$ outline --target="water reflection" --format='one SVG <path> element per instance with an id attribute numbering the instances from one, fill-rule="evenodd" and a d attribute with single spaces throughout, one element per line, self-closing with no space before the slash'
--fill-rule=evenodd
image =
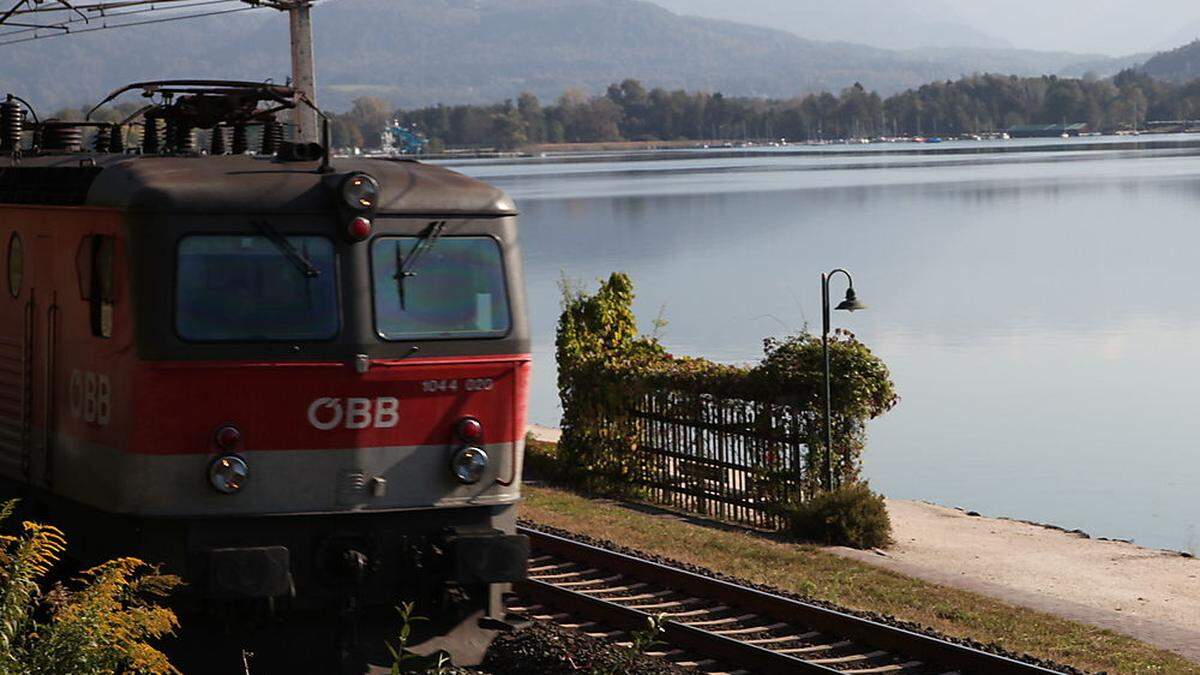
<path id="1" fill-rule="evenodd" d="M 1200 399 L 1200 298 L 1189 292 L 1200 276 L 1194 262 L 1200 231 L 1191 225 L 1200 197 L 1200 162 L 1187 149 L 1138 153 L 1031 153 L 990 161 L 871 157 L 869 166 L 815 170 L 810 166 L 757 166 L 755 162 L 814 163 L 814 158 L 706 158 L 645 163 L 632 173 L 606 158 L 573 164 L 569 175 L 551 163 L 459 166 L 509 190 L 520 204 L 537 365 L 531 415 L 539 423 L 557 422 L 552 353 L 560 277 L 592 281 L 617 269 L 633 275 L 645 329 L 663 306 L 670 323 L 663 338 L 671 350 L 730 362 L 756 359 L 763 336 L 797 330 L 819 320 L 819 272 L 838 265 L 850 269 L 871 311 L 837 318 L 871 345 L 892 367 L 903 401 L 895 411 L 872 425 L 866 472 L 888 495 L 959 504 L 987 512 L 1053 522 L 1156 546 L 1183 548 L 1200 517 L 1189 498 L 1200 467 L 1194 439 L 1200 438 L 1200 418 L 1190 412 Z"/>

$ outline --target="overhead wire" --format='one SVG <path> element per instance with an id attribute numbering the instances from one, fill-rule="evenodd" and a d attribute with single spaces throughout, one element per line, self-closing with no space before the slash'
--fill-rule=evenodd
<path id="1" fill-rule="evenodd" d="M 32 41 L 119 28 L 157 24 L 175 21 L 208 17 L 272 8 L 266 4 L 248 4 L 242 0 L 127 0 L 122 2 L 102 3 L 76 7 L 85 11 L 98 12 L 95 16 L 86 19 L 75 16 L 59 21 L 49 21 L 44 25 L 23 24 L 9 31 L 5 31 L 0 23 L 0 46 L 23 43 Z M 189 9 L 231 4 L 244 5 L 235 8 L 168 15 L 160 18 L 128 21 L 123 19 L 133 16 L 165 11 L 185 12 Z M 143 8 L 119 12 L 108 12 L 110 8 L 135 7 L 139 5 L 151 5 Z M 46 8 L 16 11 L 12 16 L 19 16 L 34 11 L 47 12 Z M 66 12 L 65 9 L 56 8 L 51 11 Z M 71 28 L 82 23 L 81 28 Z M 102 24 L 97 26 L 90 25 L 98 22 Z M 109 23 L 113 19 L 120 23 Z M 39 31 L 59 31 L 43 33 Z"/>
<path id="2" fill-rule="evenodd" d="M 186 0 L 117 0 L 87 4 L 75 4 L 69 8 L 57 6 L 44 6 L 36 5 L 21 9 L 16 9 L 27 0 L 19 0 L 10 11 L 16 16 L 28 14 L 49 13 L 62 13 L 76 10 L 80 12 L 101 12 L 111 9 L 137 5 L 154 4 L 164 5 L 188 1 Z"/>
<path id="3" fill-rule="evenodd" d="M 182 2 L 186 0 L 113 0 L 96 2 L 84 5 L 72 5 L 65 0 L 52 1 L 47 5 L 42 5 L 43 0 L 15 0 L 12 6 L 0 15 L 0 26 L 12 26 L 58 28 L 64 21 L 39 18 L 43 14 L 56 15 L 68 14 L 73 17 L 77 14 L 83 22 L 90 20 L 87 11 L 101 17 L 107 11 L 124 7 L 143 5 L 167 5 Z M 12 17 L 28 17 L 32 23 L 14 21 Z"/>
<path id="4" fill-rule="evenodd" d="M 192 8 L 217 5 L 242 4 L 240 0 L 168 0 L 174 4 L 168 8 L 152 7 L 122 11 L 110 11 L 106 9 L 100 14 L 89 18 L 74 17 L 69 19 L 36 25 L 18 23 L 0 24 L 0 39 L 39 31 L 60 30 L 67 32 L 81 32 L 70 29 L 74 25 L 102 22 L 108 19 L 119 19 L 123 17 L 140 15 L 167 9 L 174 11 L 184 11 Z M 118 4 L 123 8 L 147 3 L 123 2 Z M 5 30 L 8 25 L 21 27 Z M 118 24 L 111 27 L 119 27 L 126 24 Z M 163 0 L 157 0 L 156 5 Z"/>

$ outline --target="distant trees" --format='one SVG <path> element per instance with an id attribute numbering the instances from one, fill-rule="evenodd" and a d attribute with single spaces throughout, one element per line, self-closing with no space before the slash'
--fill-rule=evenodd
<path id="1" fill-rule="evenodd" d="M 620 140 L 624 138 L 620 126 L 623 116 L 623 110 L 618 104 L 605 97 L 597 97 L 589 98 L 583 90 L 569 89 L 560 97 L 556 106 L 546 113 L 560 124 L 563 132 L 562 140 L 571 142 L 608 141 Z"/>
<path id="2" fill-rule="evenodd" d="M 340 146 L 348 146 L 378 148 L 381 144 L 381 133 L 393 120 L 393 107 L 385 100 L 375 97 L 361 97 L 354 100 L 350 111 L 333 119 L 330 125 L 333 144 Z"/>
<path id="3" fill-rule="evenodd" d="M 373 98 L 357 98 L 351 111 L 337 117 L 333 126 L 336 144 L 378 147 L 380 128 L 394 118 L 428 136 L 435 146 L 514 148 L 533 143 L 677 140 L 787 139 L 796 141 L 891 135 L 951 135 L 1002 130 L 1023 123 L 1087 122 L 1093 129 L 1110 130 L 1143 126 L 1150 119 L 1192 119 L 1200 117 L 1200 80 L 1180 85 L 1157 81 L 1138 71 L 1127 70 L 1110 79 L 1008 76 L 984 74 L 930 83 L 884 99 L 857 83 L 836 94 L 827 92 L 782 100 L 726 97 L 719 93 L 647 88 L 634 78 L 610 85 L 602 95 L 590 95 L 578 89 L 567 90 L 551 105 L 543 105 L 533 93 L 522 93 L 517 99 L 489 105 L 432 106 L 413 110 L 390 111 L 383 101 Z"/>

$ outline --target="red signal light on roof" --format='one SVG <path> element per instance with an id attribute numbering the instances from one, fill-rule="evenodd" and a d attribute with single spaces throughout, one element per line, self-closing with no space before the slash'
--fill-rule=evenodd
<path id="1" fill-rule="evenodd" d="M 361 241 L 367 238 L 371 234 L 373 225 L 369 218 L 359 216 L 352 220 L 347 227 L 347 233 L 350 238 L 355 241 Z"/>

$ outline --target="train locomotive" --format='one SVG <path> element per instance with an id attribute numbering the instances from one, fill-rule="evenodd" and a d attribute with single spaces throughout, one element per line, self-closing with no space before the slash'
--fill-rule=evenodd
<path id="1" fill-rule="evenodd" d="M 529 542 L 515 533 L 531 358 L 514 203 L 499 190 L 448 170 L 407 160 L 330 158 L 328 123 L 323 144 L 286 143 L 277 115 L 307 103 L 289 87 L 249 82 L 179 80 L 142 83 L 113 92 L 141 91 L 148 103 L 130 119 L 112 122 L 42 120 L 15 95 L 0 102 L 0 239 L 5 247 L 0 304 L 0 486 L 38 516 L 63 527 L 81 564 L 127 554 L 158 564 L 187 581 L 178 602 L 188 610 L 269 607 L 271 612 L 341 612 L 415 601 L 430 618 L 426 644 L 477 658 L 478 625 L 498 616 L 504 584 L 524 578 Z"/>

